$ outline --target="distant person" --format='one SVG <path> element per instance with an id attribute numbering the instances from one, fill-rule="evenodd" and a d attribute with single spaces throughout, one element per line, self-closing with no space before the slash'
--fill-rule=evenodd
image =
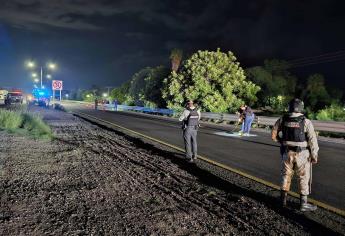
<path id="1" fill-rule="evenodd" d="M 98 108 L 98 101 L 96 97 L 95 99 L 95 110 L 99 109 Z"/>
<path id="2" fill-rule="evenodd" d="M 116 98 L 114 101 L 114 111 L 117 111 L 118 101 Z"/>
<path id="3" fill-rule="evenodd" d="M 245 105 L 242 105 L 239 110 L 240 116 L 240 121 L 242 121 L 242 127 L 240 133 L 240 135 L 249 136 L 251 128 L 252 123 L 255 117 L 255 116 L 252 110 L 249 106 Z"/>
<path id="4" fill-rule="evenodd" d="M 197 159 L 197 133 L 201 116 L 200 112 L 194 104 L 195 103 L 191 100 L 187 102 L 186 109 L 185 109 L 179 119 L 179 121 L 182 121 L 183 137 L 184 138 L 185 150 L 186 157 L 189 161 L 190 162 L 195 162 L 193 161 Z"/>
<path id="5" fill-rule="evenodd" d="M 290 189 L 291 181 L 294 171 L 298 175 L 299 181 L 298 179 L 300 195 L 300 211 L 313 211 L 317 209 L 317 207 L 311 204 L 307 203 L 307 198 L 311 191 L 312 169 L 312 164 L 316 164 L 318 159 L 318 154 L 319 148 L 315 131 L 311 121 L 302 114 L 304 107 L 303 102 L 299 99 L 294 99 L 289 102 L 289 113 L 279 118 L 273 127 L 272 132 L 272 139 L 277 142 L 281 143 L 282 166 L 281 181 L 281 205 L 285 208 L 287 199 L 287 193 Z M 281 131 L 281 137 L 279 134 Z"/>

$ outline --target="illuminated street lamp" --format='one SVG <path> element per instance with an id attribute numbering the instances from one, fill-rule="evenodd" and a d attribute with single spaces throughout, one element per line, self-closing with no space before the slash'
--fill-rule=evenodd
<path id="1" fill-rule="evenodd" d="M 28 68 L 34 68 L 35 67 L 35 63 L 32 61 L 28 61 L 26 64 Z"/>
<path id="2" fill-rule="evenodd" d="M 103 93 L 103 97 L 107 97 L 109 95 L 107 93 Z"/>
<path id="3" fill-rule="evenodd" d="M 89 94 L 87 94 L 86 97 L 89 98 L 92 96 Z"/>
<path id="4" fill-rule="evenodd" d="M 35 83 L 38 83 L 39 81 L 38 77 L 37 79 L 36 77 L 34 80 Z"/>
<path id="5" fill-rule="evenodd" d="M 54 70 L 55 70 L 57 66 L 55 66 L 57 65 L 53 63 L 49 63 L 48 66 L 49 69 Z"/>
<path id="6" fill-rule="evenodd" d="M 54 63 L 50 62 L 46 64 L 47 69 L 51 70 L 55 70 L 57 67 L 58 66 Z M 36 67 L 36 65 L 34 61 L 28 61 L 26 64 L 27 68 L 32 69 Z M 43 68 L 44 67 L 40 66 L 40 78 L 41 88 L 44 88 L 43 83 Z M 37 73 L 32 73 L 32 77 L 36 78 L 37 77 Z M 52 77 L 52 76 L 48 74 L 46 77 L 47 79 L 51 79 Z"/>

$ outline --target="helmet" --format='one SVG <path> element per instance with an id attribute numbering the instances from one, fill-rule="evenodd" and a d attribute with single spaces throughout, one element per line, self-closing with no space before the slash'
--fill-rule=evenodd
<path id="1" fill-rule="evenodd" d="M 289 107 L 288 110 L 290 113 L 295 112 L 303 112 L 304 108 L 304 104 L 302 100 L 296 98 L 292 99 L 289 103 Z"/>

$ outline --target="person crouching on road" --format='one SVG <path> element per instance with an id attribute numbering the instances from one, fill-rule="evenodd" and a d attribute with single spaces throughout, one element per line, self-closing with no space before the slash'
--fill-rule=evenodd
<path id="1" fill-rule="evenodd" d="M 183 136 L 184 140 L 185 147 L 186 157 L 189 161 L 190 162 L 195 162 L 193 161 L 197 159 L 197 133 L 201 116 L 201 114 L 199 110 L 194 106 L 194 102 L 190 100 L 187 104 L 186 108 L 183 112 L 178 121 L 182 121 Z"/>
<path id="2" fill-rule="evenodd" d="M 299 179 L 300 201 L 300 211 L 313 211 L 317 209 L 317 207 L 311 204 L 307 203 L 307 197 L 310 193 L 311 189 L 312 169 L 312 165 L 317 163 L 319 147 L 318 145 L 317 138 L 314 128 L 310 120 L 305 118 L 306 117 L 302 114 L 304 107 L 303 102 L 299 99 L 294 99 L 289 102 L 289 113 L 279 118 L 273 127 L 272 132 L 272 139 L 277 142 L 281 142 L 282 167 L 281 172 L 281 203 L 284 208 L 286 205 L 287 193 L 290 189 L 291 181 L 294 169 Z M 278 136 L 281 131 L 282 135 Z"/>
<path id="3" fill-rule="evenodd" d="M 240 120 L 242 120 L 242 127 L 240 133 L 240 135 L 249 136 L 250 131 L 251 127 L 253 121 L 255 116 L 252 110 L 249 106 L 245 105 L 242 105 L 240 108 Z"/>

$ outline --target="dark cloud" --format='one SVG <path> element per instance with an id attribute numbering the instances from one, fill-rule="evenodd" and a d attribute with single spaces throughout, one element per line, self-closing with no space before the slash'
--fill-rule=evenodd
<path id="1" fill-rule="evenodd" d="M 139 68 L 164 64 L 168 65 L 169 50 L 176 47 L 182 48 L 188 54 L 199 49 L 213 50 L 219 47 L 223 50 L 232 50 L 245 66 L 261 64 L 264 58 L 274 58 L 291 59 L 344 49 L 345 34 L 342 30 L 345 22 L 340 1 L 282 1 L 264 0 L 260 1 L 218 0 L 177 0 L 173 1 L 163 0 L 122 0 L 118 1 L 104 0 L 91 1 L 85 0 L 0 0 L 0 48 L 2 53 L 0 67 L 10 77 L 17 77 L 24 84 L 28 84 L 25 71 L 14 67 L 22 66 L 22 61 L 29 56 L 43 61 L 52 57 L 61 64 L 58 76 L 67 80 L 66 85 L 79 86 L 80 79 L 86 87 L 94 82 L 103 85 L 117 85 L 126 80 Z M 13 60 L 4 60 L 5 51 L 8 58 Z"/>

